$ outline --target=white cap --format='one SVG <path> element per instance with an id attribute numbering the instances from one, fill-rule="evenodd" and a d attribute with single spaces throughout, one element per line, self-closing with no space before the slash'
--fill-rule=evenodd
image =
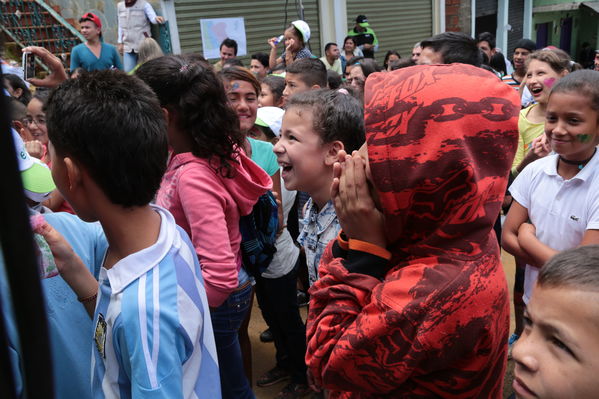
<path id="1" fill-rule="evenodd" d="M 283 116 L 285 112 L 283 109 L 276 107 L 268 106 L 258 108 L 257 113 L 256 123 L 257 125 L 270 128 L 277 138 L 280 136 L 280 132 L 282 121 Z"/>
<path id="2" fill-rule="evenodd" d="M 290 23 L 301 32 L 303 38 L 304 44 L 308 42 L 311 34 L 309 26 L 305 21 L 301 20 L 297 20 Z"/>

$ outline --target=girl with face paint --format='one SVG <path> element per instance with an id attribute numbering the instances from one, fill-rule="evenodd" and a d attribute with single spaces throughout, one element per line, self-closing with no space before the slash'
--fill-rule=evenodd
<path id="1" fill-rule="evenodd" d="M 554 154 L 544 157 L 526 167 L 509 188 L 514 199 L 503 227 L 502 245 L 504 249 L 525 262 L 523 301 L 528 305 L 541 267 L 558 252 L 577 247 L 599 243 L 599 158 L 596 154 L 596 147 L 599 143 L 599 73 L 585 70 L 571 73 L 554 86 L 548 98 L 544 131 L 547 142 Z M 576 388 L 590 382 L 587 377 L 565 387 L 561 384 L 544 383 L 550 379 L 547 367 L 536 367 L 543 362 L 533 360 L 536 354 L 513 350 L 516 364 L 516 381 L 514 387 L 519 397 L 551 398 L 556 397 L 593 397 L 597 395 L 586 395 Z M 563 364 L 567 362 L 580 366 L 584 362 L 563 344 L 549 354 Z M 530 316 L 525 320 L 523 333 L 518 341 L 527 340 L 530 333 Z"/>
<path id="2" fill-rule="evenodd" d="M 553 50 L 541 50 L 530 55 L 526 64 L 526 85 L 534 99 L 535 103 L 521 111 L 518 125 L 520 134 L 518 148 L 512 166 L 512 172 L 515 176 L 527 165 L 538 158 L 543 153 L 537 148 L 533 147 L 533 140 L 543 134 L 545 116 L 549 95 L 553 86 L 563 77 L 569 73 L 569 61 L 560 57 Z M 535 142 L 536 147 L 541 147 L 542 143 Z"/>

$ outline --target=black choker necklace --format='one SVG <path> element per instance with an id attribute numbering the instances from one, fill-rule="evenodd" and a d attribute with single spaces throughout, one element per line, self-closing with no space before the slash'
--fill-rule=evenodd
<path id="1" fill-rule="evenodd" d="M 592 155 L 588 159 L 580 161 L 574 161 L 568 160 L 559 155 L 559 160 L 567 164 L 573 165 L 577 166 L 579 170 L 582 170 L 585 165 L 592 159 L 595 154 L 597 150 L 597 148 L 596 147 Z"/>

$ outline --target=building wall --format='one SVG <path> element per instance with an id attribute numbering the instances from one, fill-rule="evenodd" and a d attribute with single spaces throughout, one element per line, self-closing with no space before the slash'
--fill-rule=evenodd
<path id="1" fill-rule="evenodd" d="M 460 32 L 471 33 L 471 4 L 470 0 L 446 0 L 445 5 L 446 31 Z"/>
<path id="2" fill-rule="evenodd" d="M 550 23 L 550 28 L 548 44 L 553 46 L 560 47 L 561 33 L 561 25 L 564 19 L 572 17 L 573 21 L 573 24 L 571 40 L 571 48 L 570 53 L 574 59 L 578 53 L 581 43 L 579 39 L 581 29 L 583 26 L 581 23 L 581 14 L 580 10 L 572 10 L 574 11 L 550 12 L 537 13 L 533 14 L 533 35 L 532 40 L 536 41 L 538 28 L 539 24 Z M 585 36 L 593 36 L 588 31 L 591 26 L 597 26 L 597 22 L 588 21 L 590 22 L 585 29 Z"/>

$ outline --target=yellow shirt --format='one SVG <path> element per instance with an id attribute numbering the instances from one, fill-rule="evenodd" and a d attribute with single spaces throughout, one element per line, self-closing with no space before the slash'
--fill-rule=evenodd
<path id="1" fill-rule="evenodd" d="M 520 111 L 518 126 L 519 134 L 517 150 L 512 165 L 512 174 L 516 175 L 517 173 L 516 168 L 523 160 L 529 151 L 533 140 L 543 134 L 544 130 L 544 123 L 533 123 L 526 118 L 531 109 L 538 104 L 534 104 Z"/>

